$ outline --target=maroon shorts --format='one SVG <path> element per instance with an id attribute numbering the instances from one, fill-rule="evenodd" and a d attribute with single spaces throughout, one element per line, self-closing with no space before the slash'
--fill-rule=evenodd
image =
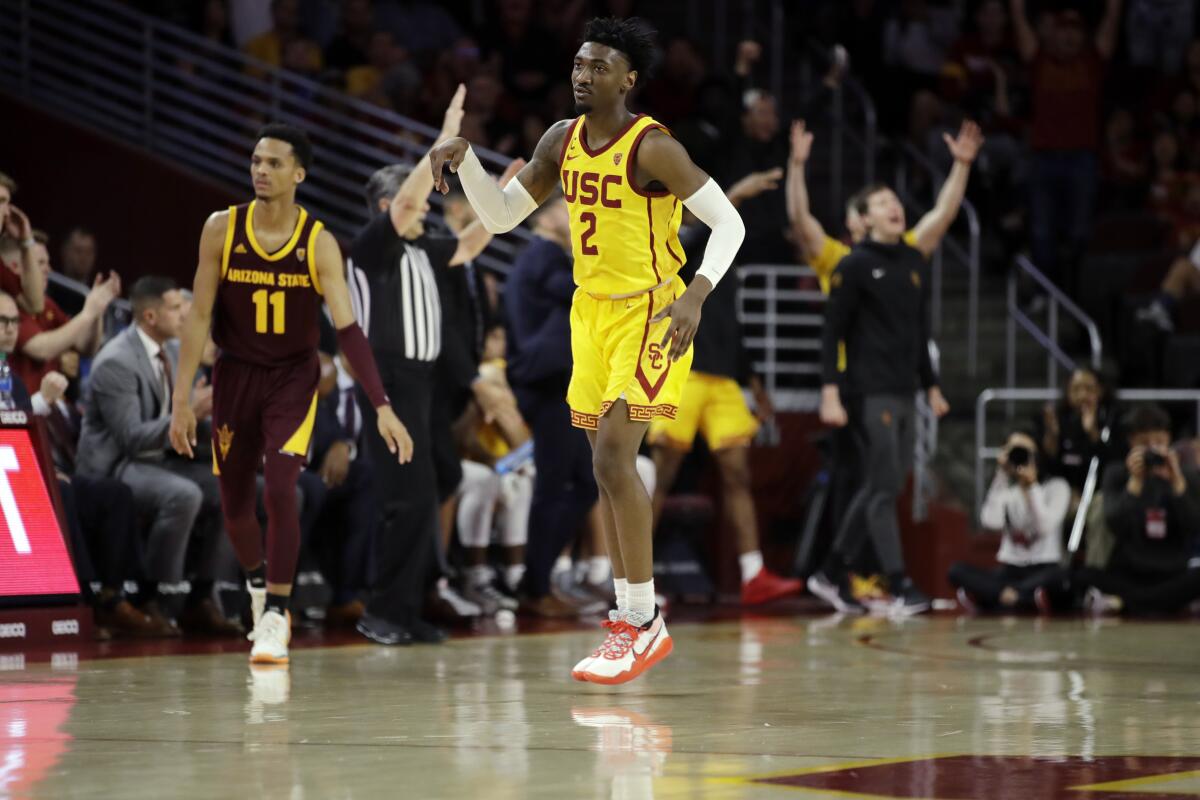
<path id="1" fill-rule="evenodd" d="M 219 358 L 213 370 L 212 442 L 215 475 L 235 475 L 239 478 L 257 473 L 265 452 L 287 452 L 306 458 L 314 429 L 320 366 L 315 350 L 312 357 L 301 362 L 278 367 L 265 367 L 225 357 Z"/>

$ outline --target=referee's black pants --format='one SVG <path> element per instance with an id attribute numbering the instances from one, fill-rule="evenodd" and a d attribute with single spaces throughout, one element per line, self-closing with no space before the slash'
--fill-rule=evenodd
<path id="1" fill-rule="evenodd" d="M 373 488 L 381 517 L 374 544 L 375 572 L 367 605 L 367 613 L 403 627 L 419 616 L 434 563 L 438 523 L 438 495 L 432 445 L 431 409 L 433 392 L 432 364 L 408 361 L 387 361 L 378 359 L 378 368 L 393 409 L 408 430 L 413 442 L 413 458 L 408 464 L 399 464 L 378 433 L 376 415 L 369 401 L 360 393 L 367 441 L 375 471 Z"/>
<path id="2" fill-rule="evenodd" d="M 555 561 L 564 548 L 579 532 L 598 497 L 593 471 L 591 447 L 584 432 L 571 426 L 569 408 L 561 391 L 547 391 L 515 387 L 519 408 L 532 433 L 536 474 L 529 523 L 524 590 L 532 599 L 544 596 L 550 592 L 550 577 Z"/>

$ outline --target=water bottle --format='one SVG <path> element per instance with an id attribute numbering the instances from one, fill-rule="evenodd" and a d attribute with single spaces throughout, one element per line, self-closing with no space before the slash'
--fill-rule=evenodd
<path id="1" fill-rule="evenodd" d="M 16 405 L 12 395 L 12 376 L 10 367 L 7 360 L 7 354 L 0 353 L 0 410 L 12 410 L 16 408 Z"/>

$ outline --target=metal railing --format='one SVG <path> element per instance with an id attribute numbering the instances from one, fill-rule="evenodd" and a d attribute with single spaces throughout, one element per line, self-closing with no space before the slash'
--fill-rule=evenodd
<path id="1" fill-rule="evenodd" d="M 300 191 L 300 198 L 339 238 L 350 239 L 367 218 L 362 191 L 367 178 L 383 164 L 417 161 L 433 143 L 439 131 L 291 72 L 274 67 L 185 30 L 105 0 L 0 0 L 0 87 L 34 100 L 39 106 L 164 157 L 198 175 L 246 194 L 250 151 L 256 130 L 270 119 L 294 123 L 307 131 L 315 144 L 315 165 Z M 479 260 L 485 266 L 503 271 L 521 242 L 498 236 Z M 482 161 L 498 174 L 510 159 L 482 148 L 475 148 Z M 436 212 L 441 206 L 441 196 L 435 193 L 430 198 Z M 515 240 L 528 239 L 529 233 L 518 228 Z"/>
<path id="2" fill-rule="evenodd" d="M 944 252 L 948 251 L 968 268 L 967 349 L 967 372 L 972 378 L 977 374 L 978 356 L 978 324 L 981 258 L 981 229 L 978 213 L 971 201 L 963 198 L 961 211 L 967 222 L 968 234 L 965 246 L 950 235 L 945 236 L 931 258 L 931 312 L 933 332 L 940 335 L 943 318 L 943 274 Z M 947 175 L 935 166 L 930 159 L 909 142 L 905 142 L 899 155 L 895 175 L 895 189 L 902 199 L 911 203 L 916 199 L 909 190 L 909 163 L 915 164 L 928 175 L 935 199 Z"/>
<path id="3" fill-rule="evenodd" d="M 1043 402 L 1060 400 L 1063 392 L 1056 388 L 1015 389 L 1011 388 L 989 388 L 982 391 L 976 400 L 975 487 L 975 496 L 973 524 L 977 527 L 984 494 L 984 462 L 995 460 L 1002 450 L 1001 446 L 987 446 L 987 412 L 989 404 L 995 401 L 1016 402 Z M 1200 431 L 1200 390 L 1164 389 L 1125 389 L 1114 392 L 1117 401 L 1191 402 L 1195 404 L 1197 431 Z"/>
<path id="4" fill-rule="evenodd" d="M 1006 387 L 1011 390 L 1016 386 L 1016 331 L 1018 324 L 1047 352 L 1047 385 L 1052 389 L 1057 388 L 1059 368 L 1069 372 L 1076 368 L 1076 361 L 1063 350 L 1059 343 L 1059 312 L 1060 306 L 1087 331 L 1090 351 L 1090 366 L 1099 371 L 1102 361 L 1102 342 L 1098 327 L 1092 319 L 1024 256 L 1019 256 L 1009 274 L 1007 292 L 1008 317 L 1006 331 Z M 1047 325 L 1044 331 L 1020 307 L 1018 301 L 1018 282 L 1021 274 L 1028 275 L 1047 295 Z"/>
<path id="5" fill-rule="evenodd" d="M 810 267 L 795 265 L 747 265 L 737 268 L 740 284 L 737 314 L 743 327 L 743 343 L 778 409 L 784 411 L 815 410 L 819 398 L 821 333 L 827 297 L 819 290 L 815 273 Z"/>

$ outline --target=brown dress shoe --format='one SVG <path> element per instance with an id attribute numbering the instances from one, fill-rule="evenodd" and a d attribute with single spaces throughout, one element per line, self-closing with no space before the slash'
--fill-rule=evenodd
<path id="1" fill-rule="evenodd" d="M 164 614 L 156 602 L 152 600 L 144 605 L 138 610 L 151 621 L 155 633 L 149 634 L 156 638 L 176 638 L 182 635 L 178 625 Z"/>
<path id="2" fill-rule="evenodd" d="M 225 618 L 221 613 L 215 601 L 210 598 L 205 598 L 197 602 L 189 604 L 180 616 L 179 621 L 180 628 L 187 634 L 196 635 L 226 637 L 236 637 L 244 635 L 245 631 L 240 623 Z"/>
<path id="3" fill-rule="evenodd" d="M 137 609 L 126 600 L 121 600 L 110 608 L 99 607 L 95 611 L 95 620 L 97 625 L 109 630 L 114 637 L 151 638 L 162 635 L 160 623 Z"/>
<path id="4" fill-rule="evenodd" d="M 538 598 L 522 600 L 519 609 L 520 613 L 550 619 L 571 619 L 579 616 L 578 608 L 551 593 Z"/>
<path id="5" fill-rule="evenodd" d="M 360 601 L 354 600 L 345 604 L 329 606 L 326 611 L 325 622 L 326 627 L 343 628 L 353 628 L 365 612 L 365 605 Z"/>

